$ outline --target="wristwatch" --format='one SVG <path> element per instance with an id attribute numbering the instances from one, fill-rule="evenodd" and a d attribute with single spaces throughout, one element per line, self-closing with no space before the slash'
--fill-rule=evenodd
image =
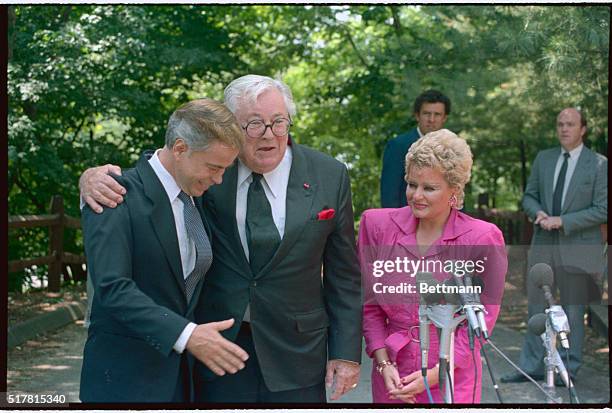
<path id="1" fill-rule="evenodd" d="M 384 368 L 388 366 L 397 366 L 396 363 L 389 360 L 384 360 L 377 363 L 376 368 L 377 372 L 382 375 Z"/>

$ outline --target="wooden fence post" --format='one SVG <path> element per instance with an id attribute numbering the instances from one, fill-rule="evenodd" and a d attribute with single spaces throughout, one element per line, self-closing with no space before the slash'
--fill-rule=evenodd
<path id="1" fill-rule="evenodd" d="M 50 213 L 53 214 L 58 214 L 59 216 L 55 224 L 49 227 L 49 253 L 55 257 L 54 261 L 48 266 L 48 290 L 52 292 L 58 292 L 60 288 L 62 270 L 64 223 L 64 207 L 63 198 L 58 195 L 54 195 L 51 202 Z"/>

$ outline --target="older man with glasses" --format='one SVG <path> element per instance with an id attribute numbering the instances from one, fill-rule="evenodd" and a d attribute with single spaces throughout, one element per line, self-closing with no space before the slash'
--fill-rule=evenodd
<path id="1" fill-rule="evenodd" d="M 359 378 L 361 351 L 361 282 L 355 246 L 350 185 L 346 167 L 331 157 L 298 144 L 291 140 L 289 130 L 296 111 L 290 89 L 283 82 L 262 76 L 248 75 L 233 81 L 225 90 L 225 103 L 234 114 L 247 136 L 236 165 L 227 170 L 222 184 L 210 189 L 203 198 L 206 217 L 212 226 L 213 264 L 206 276 L 195 318 L 200 323 L 233 317 L 238 323 L 222 334 L 248 352 L 250 356 L 245 368 L 234 374 L 219 376 L 202 364 L 197 364 L 194 379 L 196 401 L 207 402 L 267 403 L 326 402 L 325 384 L 335 387 L 330 399 L 337 399 L 356 386 Z M 81 188 L 84 198 L 94 208 L 99 207 L 96 200 L 106 205 L 122 201 L 115 183 L 109 183 L 108 166 L 85 171 Z"/>

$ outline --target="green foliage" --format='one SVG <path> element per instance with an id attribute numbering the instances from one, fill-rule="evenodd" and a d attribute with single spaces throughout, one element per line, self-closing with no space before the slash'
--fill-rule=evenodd
<path id="1" fill-rule="evenodd" d="M 299 112 L 292 133 L 294 139 L 335 156 L 349 166 L 356 214 L 379 205 L 380 158 L 386 141 L 416 125 L 411 112 L 414 98 L 426 88 L 438 88 L 450 97 L 454 106 L 446 126 L 468 139 L 475 157 L 472 182 L 466 197 L 472 204 L 480 192 L 488 192 L 496 207 L 517 209 L 530 163 L 538 150 L 555 144 L 555 116 L 565 106 L 581 106 L 589 121 L 590 145 L 599 152 L 607 152 L 609 32 L 610 9 L 603 6 L 402 6 L 392 5 L 308 6 L 283 5 L 231 6 L 54 5 L 50 6 L 10 6 L 8 79 L 9 109 L 9 214 L 44 213 L 53 193 L 65 196 L 67 214 L 78 217 L 77 178 L 86 167 L 110 162 L 125 167 L 132 164 L 143 149 L 161 146 L 168 114 L 182 102 L 198 97 L 222 98 L 223 87 L 232 79 L 249 72 L 281 77 L 292 87 Z M 11 255 L 24 258 L 46 248 L 41 236 L 11 238 Z M 79 235 L 69 237 L 67 250 L 80 251 Z"/>

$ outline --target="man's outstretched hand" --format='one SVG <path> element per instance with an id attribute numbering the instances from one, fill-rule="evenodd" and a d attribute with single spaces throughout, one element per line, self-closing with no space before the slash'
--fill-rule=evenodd
<path id="1" fill-rule="evenodd" d="M 223 321 L 197 325 L 187 343 L 186 349 L 210 369 L 217 375 L 221 376 L 227 373 L 234 374 L 245 367 L 245 363 L 249 356 L 242 348 L 222 336 L 219 332 L 230 328 L 234 323 L 234 319 L 229 319 Z"/>

